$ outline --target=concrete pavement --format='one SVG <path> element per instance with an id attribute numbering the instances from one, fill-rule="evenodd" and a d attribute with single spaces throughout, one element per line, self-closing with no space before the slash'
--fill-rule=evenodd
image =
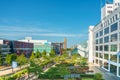
<path id="1" fill-rule="evenodd" d="M 96 73 L 101 73 L 102 74 L 104 79 L 107 80 L 120 80 L 120 78 L 119 78 L 115 75 L 105 70 L 94 64 L 90 63 L 89 66 L 90 70 L 93 70 L 95 74 Z"/>

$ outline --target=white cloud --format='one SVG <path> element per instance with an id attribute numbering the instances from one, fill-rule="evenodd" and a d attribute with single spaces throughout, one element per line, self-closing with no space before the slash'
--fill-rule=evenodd
<path id="1" fill-rule="evenodd" d="M 25 33 L 29 32 L 33 33 L 34 32 L 53 32 L 53 31 L 45 29 L 41 29 L 37 27 L 33 27 L 29 26 L 28 28 L 28 26 L 24 27 L 20 26 L 22 27 L 18 26 L 0 26 L 0 31 L 9 32 L 7 31 L 12 32 L 27 32 Z"/>

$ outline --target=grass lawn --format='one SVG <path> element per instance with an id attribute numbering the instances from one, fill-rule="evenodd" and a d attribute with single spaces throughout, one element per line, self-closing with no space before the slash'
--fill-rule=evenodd
<path id="1" fill-rule="evenodd" d="M 82 78 L 82 80 L 95 80 L 92 78 Z"/>

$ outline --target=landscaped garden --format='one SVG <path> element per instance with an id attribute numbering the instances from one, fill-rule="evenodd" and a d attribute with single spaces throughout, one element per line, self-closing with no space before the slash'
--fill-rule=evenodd
<path id="1" fill-rule="evenodd" d="M 26 79 L 31 78 L 36 77 L 36 79 L 40 79 L 44 80 L 47 79 L 52 80 L 57 79 L 57 80 L 59 79 L 64 80 L 62 79 L 75 80 L 103 80 L 102 77 L 102 75 L 98 73 L 99 74 L 86 74 L 88 73 L 85 73 L 89 71 L 89 67 L 87 61 L 87 59 L 82 57 L 78 54 L 74 54 L 70 56 L 69 56 L 67 52 L 65 50 L 63 54 L 58 56 L 57 54 L 56 56 L 54 51 L 51 51 L 50 55 L 48 56 L 45 51 L 41 54 L 40 52 L 37 52 L 35 55 L 34 52 L 28 60 L 26 58 L 23 60 L 27 60 L 24 65 L 29 63 L 29 67 L 27 67 L 24 69 L 8 76 L 4 77 L 4 76 L 0 78 L 0 80 L 14 80 L 22 78 Z M 19 66 L 22 66 L 23 64 L 23 62 L 21 65 L 22 60 L 18 58 L 17 57 L 16 61 L 19 61 Z M 21 58 L 25 56 L 23 55 L 21 55 Z"/>

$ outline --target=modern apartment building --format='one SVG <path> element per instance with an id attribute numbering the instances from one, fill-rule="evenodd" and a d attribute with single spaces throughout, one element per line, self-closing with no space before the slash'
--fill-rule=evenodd
<path id="1" fill-rule="evenodd" d="M 38 49 L 39 52 L 43 52 L 44 50 L 48 53 L 50 53 L 51 49 L 51 42 L 49 42 L 46 40 L 32 40 L 32 37 L 25 37 L 25 39 L 23 40 L 18 40 L 22 42 L 33 43 L 34 47 L 33 51 L 36 52 Z"/>
<path id="2" fill-rule="evenodd" d="M 89 62 L 93 62 L 98 65 L 102 68 L 118 76 L 119 78 L 120 76 L 120 0 L 113 0 L 113 3 L 111 4 L 107 4 L 109 3 L 105 4 L 105 5 L 101 10 L 101 20 L 98 24 L 94 26 L 90 26 L 89 29 L 89 58 Z"/>

